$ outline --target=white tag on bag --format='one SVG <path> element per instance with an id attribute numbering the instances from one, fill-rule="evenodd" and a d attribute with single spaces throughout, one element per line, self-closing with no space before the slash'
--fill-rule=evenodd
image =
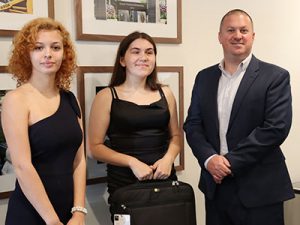
<path id="1" fill-rule="evenodd" d="M 114 225 L 130 225 L 130 215 L 126 214 L 114 214 Z"/>

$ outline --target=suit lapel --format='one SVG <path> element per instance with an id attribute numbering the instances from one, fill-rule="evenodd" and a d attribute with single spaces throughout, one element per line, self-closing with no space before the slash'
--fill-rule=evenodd
<path id="1" fill-rule="evenodd" d="M 249 89 L 258 75 L 259 67 L 259 62 L 257 58 L 254 57 L 256 56 L 252 56 L 252 58 L 248 67 L 241 82 L 234 100 L 231 113 L 230 119 L 227 132 L 229 132 L 229 131 L 234 120 L 239 110 L 241 104 L 245 96 L 249 90 Z"/>
<path id="2" fill-rule="evenodd" d="M 210 111 L 212 113 L 212 117 L 210 118 L 214 118 L 214 123 L 217 134 L 219 134 L 219 129 L 218 110 L 218 105 L 217 101 L 218 91 L 219 80 L 221 76 L 222 73 L 218 66 L 218 65 L 215 67 L 216 71 L 211 74 L 211 79 L 212 79 L 210 83 L 211 84 L 210 89 L 211 87 L 211 92 L 209 92 L 213 94 L 209 95 L 208 95 L 210 99 L 209 102 L 214 103 L 210 105 L 212 107 Z"/>

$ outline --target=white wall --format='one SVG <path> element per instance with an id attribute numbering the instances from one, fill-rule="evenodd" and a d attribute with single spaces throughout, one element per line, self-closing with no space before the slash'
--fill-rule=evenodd
<path id="1" fill-rule="evenodd" d="M 246 10 L 253 17 L 256 34 L 256 38 L 253 51 L 256 57 L 279 65 L 289 70 L 291 75 L 291 79 L 293 99 L 293 111 L 294 117 L 291 132 L 283 147 L 292 181 L 300 181 L 300 167 L 298 163 L 300 157 L 300 153 L 297 151 L 300 145 L 300 140 L 299 136 L 300 130 L 300 79 L 299 75 L 300 71 L 300 64 L 298 60 L 300 59 L 300 2 L 297 0 L 284 1 L 278 0 L 267 1 L 255 0 L 250 1 L 230 0 L 225 1 L 215 0 L 203 1 L 205 0 L 182 0 L 182 10 L 183 40 L 182 44 L 177 45 L 171 44 L 158 44 L 158 65 L 163 66 L 176 66 L 180 65 L 184 66 L 184 108 L 185 116 L 190 102 L 191 91 L 196 73 L 201 69 L 216 63 L 220 61 L 222 57 L 222 51 L 217 39 L 217 35 L 220 18 L 229 10 L 235 8 L 240 8 Z M 113 65 L 113 64 L 118 43 L 104 42 L 75 41 L 78 52 L 78 64 L 96 66 L 103 65 Z M 197 205 L 197 213 L 198 225 L 204 225 L 204 207 L 203 196 L 197 188 L 199 173 L 199 167 L 190 150 L 185 142 L 185 170 L 179 173 L 179 178 L 192 184 L 196 193 Z M 73 1 L 69 0 L 55 0 L 55 10 L 56 18 L 64 24 L 75 38 L 75 24 L 73 16 Z M 11 38 L 0 38 L 0 65 L 6 65 Z M 4 218 L 6 202 L 0 200 L 0 220 Z"/>

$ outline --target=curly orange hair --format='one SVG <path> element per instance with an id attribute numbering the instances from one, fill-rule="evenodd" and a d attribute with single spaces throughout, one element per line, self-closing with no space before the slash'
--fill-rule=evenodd
<path id="1" fill-rule="evenodd" d="M 55 82 L 58 88 L 66 90 L 70 89 L 71 77 L 74 73 L 76 69 L 76 55 L 73 44 L 71 40 L 69 32 L 67 31 L 61 23 L 50 18 L 37 18 L 27 23 L 15 36 L 13 40 L 11 56 L 9 60 L 8 70 L 13 76 L 17 81 L 17 85 L 19 86 L 25 83 L 30 79 L 32 71 L 32 65 L 30 57 L 30 52 L 34 50 L 35 44 L 37 37 L 39 31 L 44 30 L 50 31 L 55 30 L 59 31 L 62 37 L 63 41 L 64 57 L 60 69 L 56 72 Z"/>

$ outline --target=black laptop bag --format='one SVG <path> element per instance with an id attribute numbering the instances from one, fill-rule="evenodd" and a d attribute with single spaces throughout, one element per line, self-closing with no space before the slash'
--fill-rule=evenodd
<path id="1" fill-rule="evenodd" d="M 112 207 L 114 214 L 114 224 L 147 225 L 196 225 L 195 202 L 194 192 L 192 186 L 187 183 L 179 181 L 159 181 L 155 182 L 140 182 L 117 189 L 112 197 Z"/>

